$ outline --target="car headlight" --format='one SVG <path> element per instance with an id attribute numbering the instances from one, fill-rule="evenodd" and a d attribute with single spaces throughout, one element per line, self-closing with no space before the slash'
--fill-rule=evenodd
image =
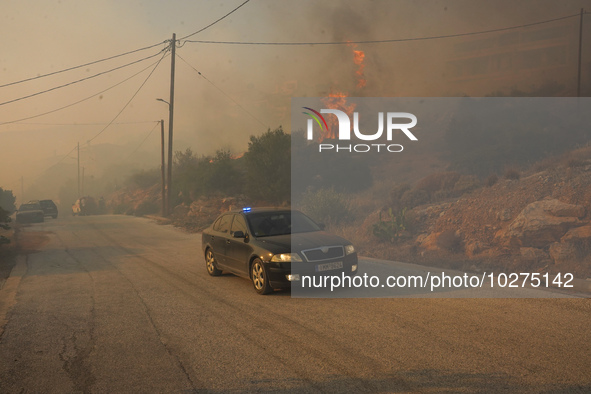
<path id="1" fill-rule="evenodd" d="M 345 248 L 345 254 L 347 255 L 351 254 L 355 252 L 355 249 L 353 245 L 346 245 Z"/>
<path id="2" fill-rule="evenodd" d="M 302 262 L 302 260 L 300 256 L 296 253 L 281 253 L 283 254 L 278 254 L 274 255 L 271 259 L 272 262 Z"/>

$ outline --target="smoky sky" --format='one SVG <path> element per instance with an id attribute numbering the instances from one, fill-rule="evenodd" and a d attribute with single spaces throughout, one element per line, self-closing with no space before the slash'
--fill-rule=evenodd
<path id="1" fill-rule="evenodd" d="M 249 137 L 280 126 L 289 131 L 291 97 L 323 96 L 337 90 L 350 96 L 369 97 L 484 95 L 493 91 L 511 88 L 515 81 L 490 81 L 488 85 L 458 87 L 449 83 L 445 64 L 457 55 L 453 50 L 458 38 L 381 44 L 360 44 L 355 48 L 346 45 L 256 46 L 181 43 L 176 61 L 175 116 L 175 150 L 189 147 L 199 155 L 210 155 L 220 148 L 239 153 L 247 150 Z M 160 130 L 154 123 L 162 118 L 168 126 L 168 107 L 156 98 L 169 99 L 170 57 L 165 57 L 148 79 L 149 66 L 160 59 L 156 57 L 139 64 L 61 89 L 0 107 L 0 123 L 28 117 L 70 104 L 118 83 L 145 68 L 144 72 L 101 95 L 48 115 L 13 124 L 0 125 L 0 184 L 13 189 L 21 175 L 33 180 L 57 162 L 74 164 L 75 156 L 64 157 L 79 142 L 85 146 L 81 159 L 89 173 L 99 178 L 105 170 L 105 163 L 117 163 L 136 168 L 149 168 L 158 166 Z M 91 1 L 6 1 L 0 25 L 3 47 L 0 57 L 0 84 L 36 76 L 162 42 L 151 50 L 54 76 L 0 89 L 0 102 L 11 100 L 83 78 L 159 52 L 174 32 L 180 37 L 194 32 L 227 13 L 242 2 Z M 268 42 L 307 42 L 360 41 L 433 36 L 470 32 L 520 25 L 578 13 L 583 6 L 591 10 L 591 1 L 574 0 L 568 1 L 408 1 L 349 0 L 336 2 L 253 0 L 230 16 L 191 39 Z M 359 89 L 353 57 L 353 49 L 365 52 L 363 74 L 368 83 Z M 109 154 L 109 149 L 100 150 L 108 157 L 92 157 L 97 145 L 118 147 Z M 88 144 L 110 122 L 114 123 Z M 568 22 L 577 25 L 578 19 L 574 18 Z"/>

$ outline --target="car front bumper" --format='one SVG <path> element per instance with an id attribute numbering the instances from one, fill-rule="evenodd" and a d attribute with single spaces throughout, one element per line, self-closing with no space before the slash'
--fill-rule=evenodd
<path id="1" fill-rule="evenodd" d="M 315 276 L 336 275 L 355 276 L 358 271 L 358 259 L 356 254 L 351 254 L 338 259 L 334 259 L 318 262 L 279 263 L 271 262 L 266 262 L 270 285 L 275 289 L 291 288 L 293 282 L 299 282 L 303 276 Z M 339 264 L 334 263 L 342 263 L 342 268 L 333 268 Z"/>

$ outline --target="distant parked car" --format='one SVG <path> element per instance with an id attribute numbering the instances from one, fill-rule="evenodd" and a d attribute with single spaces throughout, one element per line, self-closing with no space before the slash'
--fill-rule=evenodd
<path id="1" fill-rule="evenodd" d="M 51 200 L 40 200 L 39 203 L 40 204 L 45 216 L 51 216 L 55 220 L 58 216 L 58 209 L 55 203 Z"/>
<path id="2" fill-rule="evenodd" d="M 41 206 L 38 202 L 30 202 L 23 204 L 21 204 L 16 214 L 16 222 L 20 223 L 33 222 L 44 222 L 45 215 Z"/>

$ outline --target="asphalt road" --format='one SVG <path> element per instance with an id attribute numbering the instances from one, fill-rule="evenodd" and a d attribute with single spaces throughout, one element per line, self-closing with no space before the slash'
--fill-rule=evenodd
<path id="1" fill-rule="evenodd" d="M 582 298 L 552 299 L 395 298 L 339 299 L 292 298 L 287 291 L 265 296 L 256 295 L 249 281 L 230 275 L 208 277 L 201 254 L 199 234 L 188 234 L 169 226 L 160 226 L 147 219 L 120 216 L 62 217 L 25 228 L 30 253 L 20 259 L 0 292 L 0 392 L 254 392 L 430 392 L 591 392 L 591 300 Z M 361 262 L 361 269 L 371 269 L 373 263 Z M 401 264 L 401 270 L 413 270 Z"/>

